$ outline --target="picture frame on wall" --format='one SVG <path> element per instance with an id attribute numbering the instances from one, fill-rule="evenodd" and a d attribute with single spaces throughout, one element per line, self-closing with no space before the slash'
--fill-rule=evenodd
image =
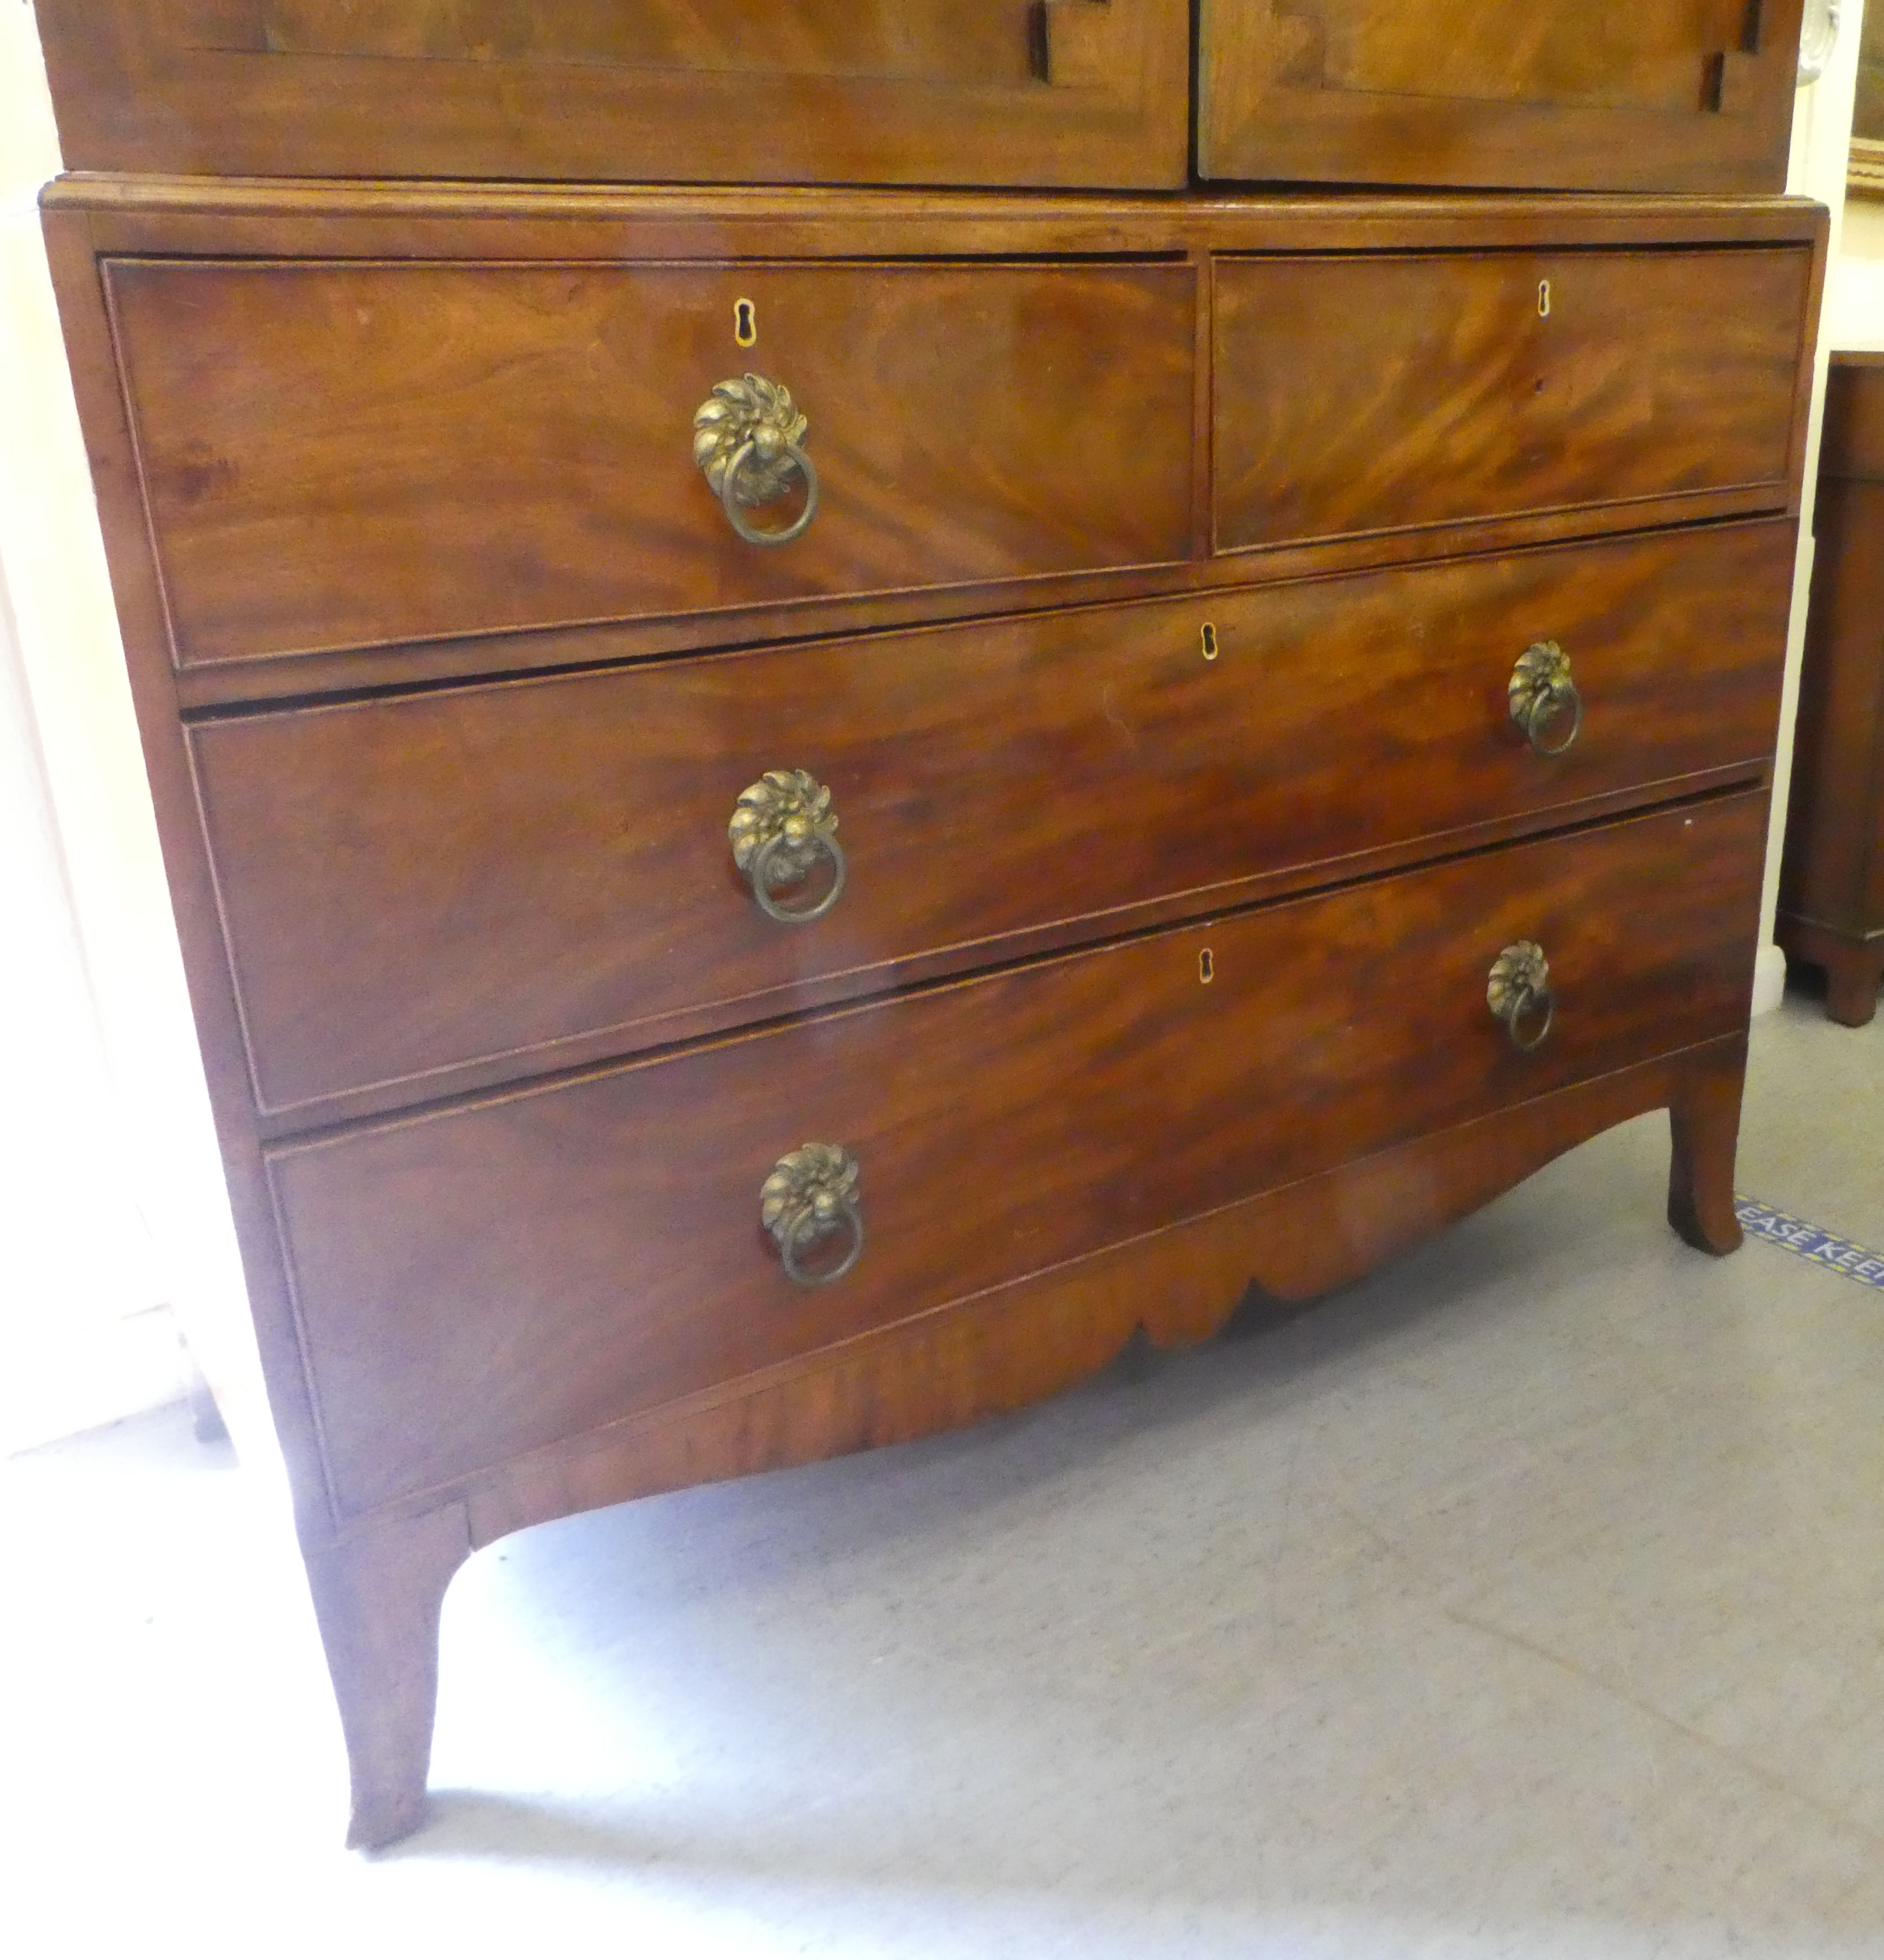
<path id="1" fill-rule="evenodd" d="M 1867 10 L 1862 21 L 1852 138 L 1847 175 L 1847 188 L 1851 195 L 1884 199 L 1884 6 Z"/>

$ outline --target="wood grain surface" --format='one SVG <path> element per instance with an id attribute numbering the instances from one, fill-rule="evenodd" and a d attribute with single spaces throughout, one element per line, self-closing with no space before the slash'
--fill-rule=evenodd
<path id="1" fill-rule="evenodd" d="M 1784 250 L 1220 261 L 1215 265 L 1215 533 L 1219 550 L 1766 482 L 1778 485 L 1789 474 L 1799 361 L 1812 336 L 1810 255 Z"/>
<path id="2" fill-rule="evenodd" d="M 1824 208 L 1803 196 L 1498 193 L 1202 186 L 1180 196 L 989 189 L 916 191 L 826 184 L 783 188 L 736 184 L 685 186 L 661 183 L 521 183 L 347 179 L 321 180 L 98 172 L 62 176 L 41 192 L 43 211 L 91 215 L 97 250 L 108 257 L 167 251 L 265 257 L 313 253 L 488 260 L 504 240 L 529 257 L 820 257 L 1155 253 L 1509 249 L 1539 246 L 1809 242 L 1824 229 Z"/>
<path id="3" fill-rule="evenodd" d="M 1029 184 L 1177 188 L 1186 181 L 1190 21 L 1181 0 L 37 0 L 62 149 L 68 169 L 256 175 L 731 182 Z"/>
<path id="4" fill-rule="evenodd" d="M 1739 1028 L 1748 1009 L 1765 797 L 1756 791 L 1488 854 L 736 1039 L 662 1060 L 276 1149 L 268 1157 L 333 1491 L 342 1513 L 357 1513 L 672 1399 L 957 1300 L 1490 1109 Z M 759 1223 L 759 1188 L 778 1158 L 810 1140 L 840 1145 L 859 1162 L 868 1246 L 848 1279 L 811 1291 L 788 1280 Z M 1526 938 L 1545 947 L 1558 1005 L 1549 1040 L 1522 1055 L 1487 1010 L 1486 975 L 1503 947 Z"/>
<path id="5" fill-rule="evenodd" d="M 1793 530 L 1781 520 L 1274 587 L 201 722 L 189 735 L 260 1109 L 303 1125 L 875 989 L 902 978 L 910 962 L 984 964 L 1015 934 L 1090 937 L 1132 924 L 1147 907 L 1191 909 L 1365 869 L 1365 853 L 1575 817 L 1593 798 L 1677 794 L 1698 773 L 1762 769 L 1774 741 Z M 735 867 L 726 832 L 738 794 L 768 768 L 805 768 L 832 791 L 850 877 L 834 911 L 803 927 L 767 919 Z M 1542 638 L 1564 645 L 1587 707 L 1583 732 L 1564 756 L 1535 755 L 1511 722 L 1507 685 L 1518 655 Z"/>
<path id="6" fill-rule="evenodd" d="M 1345 1284 L 1469 1214 L 1604 1128 L 1664 1106 L 1687 1147 L 1672 1152 L 1666 1210 L 1678 1232 L 1691 1217 L 1732 1215 L 1731 1157 L 1746 1064 L 1746 1037 L 1737 1034 L 1596 1076 L 1371 1154 L 993 1292 L 518 1459 L 468 1483 L 463 1500 L 478 1545 L 542 1520 L 705 1481 L 770 1470 L 894 1443 L 979 1421 L 1041 1400 L 1104 1367 L 1141 1329 L 1156 1347 L 1182 1346 L 1217 1333 L 1251 1286 L 1285 1308 Z"/>
<path id="7" fill-rule="evenodd" d="M 1464 252 L 1790 240 L 1822 264 L 1825 214 L 1800 200 L 1225 196 L 1175 199 L 972 192 L 910 195 L 834 189 L 678 191 L 653 187 L 380 184 L 69 178 L 48 187 L 46 223 L 71 336 L 92 345 L 100 266 L 127 256 L 488 266 L 780 258 L 1161 256 L 1202 265 L 1209 253 Z M 186 705 L 202 705 L 639 655 L 1183 590 L 1474 550 L 1500 549 L 1612 530 L 1793 507 L 1805 419 L 1796 408 L 1787 466 L 1779 481 L 1306 542 L 1123 570 L 1053 571 L 949 585 L 919 583 L 875 593 L 785 596 L 713 611 L 474 632 L 380 647 L 327 651 L 290 616 L 267 619 L 268 639 L 313 640 L 316 650 L 218 657 L 185 669 L 173 685 Z M 150 577 L 137 460 L 116 438 L 92 444 L 103 496 L 130 496 L 136 565 L 118 552 L 113 577 L 125 590 Z M 427 567 L 427 485 L 408 481 L 404 524 L 420 564 L 388 568 L 395 599 L 409 578 L 429 579 L 438 612 L 459 616 L 451 581 Z M 258 539 L 286 558 L 261 565 L 262 586 L 284 574 L 331 609 L 341 571 L 301 566 L 299 527 L 284 520 Z M 110 362 L 84 377 L 91 425 L 107 430 L 122 420 L 122 378 Z M 214 370 L 186 309 L 174 320 L 174 362 L 200 364 L 211 397 L 249 385 Z M 1207 467 L 1208 360 L 1193 352 L 1193 468 Z M 340 477 L 321 494 L 362 501 L 357 524 L 323 522 L 328 543 L 374 523 L 368 488 Z M 771 345 L 769 313 L 751 354 L 730 346 L 733 289 L 716 324 L 736 369 Z M 567 449 L 543 462 L 551 501 L 564 491 Z M 1207 551 L 1202 508 L 1191 511 L 1187 551 Z M 524 566 L 526 589 L 537 589 L 555 568 Z M 147 657 L 170 667 L 169 638 L 161 634 Z M 180 433 L 180 462 L 214 463 L 214 451 L 192 457 Z M 829 419 L 813 402 L 813 450 Z M 460 476 L 446 498 L 472 501 Z M 332 460 L 314 444 L 316 476 Z M 1098 491 L 1076 485 L 1073 508 Z"/>
<path id="8" fill-rule="evenodd" d="M 129 262 L 110 267 L 110 291 L 179 665 L 255 654 L 662 613 L 1179 559 L 1191 552 L 1194 274 L 1187 264 L 805 266 L 275 264 Z M 803 444 L 820 475 L 822 502 L 809 531 L 789 546 L 757 547 L 738 538 L 693 457 L 694 416 L 718 382 L 751 371 L 787 387 L 810 424 Z M 739 300 L 755 308 L 757 345 L 735 342 Z"/>
<path id="9" fill-rule="evenodd" d="M 1531 0 L 1522 7 L 1445 0 L 1202 0 L 1199 37 L 1198 165 L 1205 177 L 1444 185 L 1778 192 L 1784 186 L 1803 0 Z"/>

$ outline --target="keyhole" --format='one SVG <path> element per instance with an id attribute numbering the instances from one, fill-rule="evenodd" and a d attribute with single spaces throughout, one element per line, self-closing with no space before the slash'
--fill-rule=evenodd
<path id="1" fill-rule="evenodd" d="M 1201 626 L 1200 642 L 1202 657 L 1207 661 L 1213 661 L 1218 657 L 1218 648 L 1217 631 L 1213 623 L 1206 622 Z"/>
<path id="2" fill-rule="evenodd" d="M 1549 318 L 1552 307 L 1552 294 L 1550 282 L 1547 279 L 1539 282 L 1537 298 L 1539 317 Z"/>
<path id="3" fill-rule="evenodd" d="M 1214 962 L 1212 951 L 1206 947 L 1199 953 L 1198 962 L 1199 978 L 1201 984 L 1209 985 L 1214 979 Z"/>
<path id="4" fill-rule="evenodd" d="M 735 336 L 736 344 L 742 348 L 749 348 L 755 344 L 757 337 L 755 307 L 751 300 L 742 298 L 735 301 Z"/>

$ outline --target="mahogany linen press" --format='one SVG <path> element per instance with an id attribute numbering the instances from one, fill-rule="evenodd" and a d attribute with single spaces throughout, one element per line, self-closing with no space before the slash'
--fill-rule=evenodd
<path id="1" fill-rule="evenodd" d="M 913 1437 L 1044 1397 L 1105 1364 L 1138 1328 L 1164 1344 L 1209 1335 L 1252 1281 L 1287 1300 L 1334 1287 L 1463 1215 L 1608 1125 L 1667 1109 L 1674 1229 L 1713 1253 L 1737 1244 L 1732 1183 L 1825 222 L 1783 189 L 1800 0 L 37 0 L 66 163 L 44 217 L 268 1384 L 352 1761 L 354 1843 L 385 1844 L 422 1817 L 441 1595 L 472 1548 L 580 1508 Z"/>

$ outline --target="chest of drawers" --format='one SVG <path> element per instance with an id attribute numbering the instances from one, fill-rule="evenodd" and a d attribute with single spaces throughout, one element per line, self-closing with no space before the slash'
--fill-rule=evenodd
<path id="1" fill-rule="evenodd" d="M 588 1506 L 917 1435 L 1046 1395 L 1103 1364 L 1140 1329 L 1161 1344 L 1207 1335 L 1250 1284 L 1304 1299 L 1447 1223 L 1608 1124 L 1666 1107 L 1673 1125 L 1670 1218 L 1697 1246 L 1732 1249 L 1731 1179 L 1823 229 L 1814 208 L 1771 198 L 643 188 L 78 175 L 51 187 L 46 217 L 262 1345 L 354 1766 L 355 1842 L 386 1842 L 421 1814 L 439 1600 L 466 1554 L 508 1531 Z M 81 49 L 49 11 L 65 124 L 102 164 L 151 168 L 170 102 L 294 52 L 318 69 L 332 9 L 275 5 L 259 48 L 243 8 L 174 7 Z M 1131 35 L 1160 47 L 1172 10 L 1080 1 L 1043 9 L 1034 75 L 1061 164 L 1161 122 L 1162 56 L 1119 81 Z M 256 167 L 268 137 L 252 110 L 189 121 L 195 168 Z M 465 78 L 442 65 L 397 142 L 438 145 Z M 602 62 L 556 144 L 592 142 L 625 81 Z M 335 169 L 289 116 L 272 167 Z M 1352 75 L 1393 51 L 1365 34 L 1330 43 Z M 965 97 L 921 128 L 957 141 Z M 115 88 L 143 119 L 99 119 Z"/>

